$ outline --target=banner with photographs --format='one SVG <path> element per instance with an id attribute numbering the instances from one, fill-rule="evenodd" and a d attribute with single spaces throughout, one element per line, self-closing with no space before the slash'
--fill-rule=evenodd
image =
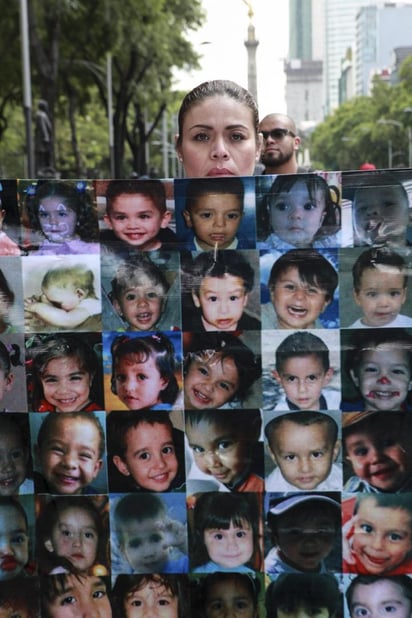
<path id="1" fill-rule="evenodd" d="M 411 225 L 412 169 L 359 172 L 321 172 L 293 175 L 183 179 L 69 180 L 0 180 L 0 453 L 0 616 L 63 618 L 86 614 L 79 609 L 90 601 L 98 618 L 171 618 L 236 616 L 250 618 L 296 618 L 302 614 L 324 618 L 379 615 L 394 605 L 412 613 L 412 349 Z"/>

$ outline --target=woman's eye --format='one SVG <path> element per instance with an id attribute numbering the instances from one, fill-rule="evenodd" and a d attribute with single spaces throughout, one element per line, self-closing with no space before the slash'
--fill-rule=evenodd
<path id="1" fill-rule="evenodd" d="M 233 133 L 231 136 L 232 141 L 241 141 L 245 139 L 244 135 L 240 133 Z"/>
<path id="2" fill-rule="evenodd" d="M 201 141 L 199 142 L 206 141 L 209 139 L 209 138 L 207 134 L 205 133 L 197 133 L 196 135 L 195 133 L 194 140 L 197 141 Z"/>

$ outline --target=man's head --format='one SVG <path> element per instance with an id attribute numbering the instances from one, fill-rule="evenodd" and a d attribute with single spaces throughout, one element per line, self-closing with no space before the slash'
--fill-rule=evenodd
<path id="1" fill-rule="evenodd" d="M 263 146 L 261 154 L 261 161 L 265 166 L 265 173 L 297 173 L 297 166 L 296 153 L 299 147 L 301 139 L 297 135 L 296 126 L 292 118 L 283 114 L 269 114 L 262 119 L 259 126 L 259 130 L 263 135 Z"/>

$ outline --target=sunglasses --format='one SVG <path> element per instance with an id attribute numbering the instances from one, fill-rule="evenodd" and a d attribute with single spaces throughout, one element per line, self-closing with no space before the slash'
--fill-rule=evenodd
<path id="1" fill-rule="evenodd" d="M 293 138 L 297 136 L 291 131 L 287 129 L 279 128 L 277 128 L 270 131 L 260 131 L 263 136 L 264 140 L 267 140 L 269 136 L 273 139 L 276 140 L 280 140 L 284 139 L 287 135 L 289 135 Z"/>

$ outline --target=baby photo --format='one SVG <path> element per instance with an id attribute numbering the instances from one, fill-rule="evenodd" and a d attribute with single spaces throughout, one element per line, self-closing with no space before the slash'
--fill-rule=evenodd
<path id="1" fill-rule="evenodd" d="M 412 376 L 412 334 L 410 329 L 392 328 L 345 330 L 341 331 L 342 369 L 342 411 L 408 411 L 412 409 L 410 392 Z"/>
<path id="2" fill-rule="evenodd" d="M 152 252 L 138 252 L 124 260 L 113 254 L 108 254 L 102 257 L 101 270 L 102 284 L 103 330 L 114 331 L 124 331 L 181 330 L 181 305 L 179 252 L 154 251 Z"/>
<path id="3" fill-rule="evenodd" d="M 210 491 L 264 492 L 263 467 L 263 444 L 261 440 L 261 432 L 262 422 L 259 410 L 198 410 L 190 409 L 185 412 L 187 494 Z"/>
<path id="4" fill-rule="evenodd" d="M 261 396 L 260 383 L 261 371 L 260 339 L 257 332 L 246 332 L 239 335 L 232 333 L 215 332 L 201 333 L 183 333 L 184 360 L 183 365 L 183 386 L 184 408 L 201 410 L 210 409 L 222 409 L 257 408 L 261 406 Z"/>
<path id="5" fill-rule="evenodd" d="M 50 257 L 28 257 L 22 260 L 23 275 L 25 332 L 52 332 L 57 330 L 78 331 L 101 331 L 100 259 L 98 255 L 92 255 L 81 261 L 78 256 Z"/>
<path id="6" fill-rule="evenodd" d="M 351 201 L 352 212 L 353 240 L 354 246 L 387 246 L 396 249 L 410 244 L 410 201 L 406 187 L 411 179 L 411 170 L 394 169 L 396 170 L 377 170 L 366 172 L 356 172 L 344 173 L 342 184 L 343 198 Z"/>
<path id="7" fill-rule="evenodd" d="M 33 474 L 35 486 L 35 492 L 39 494 L 43 493 L 68 496 L 102 494 L 107 492 L 107 486 L 105 420 L 105 412 L 91 412 L 80 411 L 61 414 L 52 413 L 44 414 L 30 414 L 30 424 L 32 443 L 32 449 L 35 469 Z"/>
<path id="8" fill-rule="evenodd" d="M 188 569 L 186 511 L 185 495 L 177 493 L 158 494 L 150 493 L 133 493 L 120 496 L 111 493 L 110 500 L 111 524 L 111 552 L 112 574 L 169 573 L 187 573 Z"/>
<path id="9" fill-rule="evenodd" d="M 26 393 L 25 351 L 24 344 L 24 335 L 15 333 L 17 334 L 4 334 L 0 336 L 0 412 L 27 412 L 28 407 Z"/>
<path id="10" fill-rule="evenodd" d="M 294 329 L 339 328 L 338 256 L 336 250 L 292 249 L 283 254 L 274 250 L 260 252 L 260 277 L 262 329 Z"/>
<path id="11" fill-rule="evenodd" d="M 192 496 L 189 500 L 189 509 L 194 511 L 189 513 L 190 535 L 189 539 L 191 571 L 195 573 L 213 573 L 219 571 L 228 571 L 253 575 L 255 571 L 263 570 L 261 540 L 262 516 L 260 495 L 253 493 L 240 493 L 208 492 Z"/>
<path id="12" fill-rule="evenodd" d="M 30 410 L 36 412 L 57 412 L 92 411 L 103 410 L 102 365 L 102 352 L 101 335 L 97 333 L 84 333 L 80 335 L 73 333 L 58 334 L 26 336 L 25 362 L 27 382 L 27 391 Z"/>
<path id="13" fill-rule="evenodd" d="M 0 185 L 0 256 L 18 256 L 23 253 L 20 246 L 21 240 L 21 235 L 20 218 L 17 197 L 17 180 L 1 180 Z"/>
<path id="14" fill-rule="evenodd" d="M 0 270 L 0 335 L 19 332 L 23 331 L 24 318 L 23 301 L 22 266 L 21 259 L 17 260 L 13 257 L 1 257 Z"/>
<path id="15" fill-rule="evenodd" d="M 248 177 L 242 178 L 235 176 L 188 179 L 175 179 L 174 188 L 176 215 L 176 228 L 180 248 L 195 251 L 207 251 L 219 249 L 254 249 L 256 245 L 256 231 L 254 177 Z"/>
<path id="16" fill-rule="evenodd" d="M 340 251 L 340 274 L 342 327 L 354 328 L 412 327 L 412 292 L 408 285 L 408 277 L 412 264 L 412 253 L 409 248 L 399 247 L 385 247 L 380 247 L 344 249 Z"/>
<path id="17" fill-rule="evenodd" d="M 103 333 L 104 367 L 105 409 L 109 411 L 114 410 L 142 410 L 147 409 L 160 410 L 183 409 L 179 397 L 182 380 L 181 375 L 182 353 L 181 332 L 164 332 L 155 332 L 129 334 Z"/>
<path id="18" fill-rule="evenodd" d="M 340 433 L 340 411 L 320 412 L 304 410 L 290 412 L 264 413 L 265 425 L 266 448 L 269 457 L 265 461 L 265 490 L 272 492 L 294 492 L 298 490 L 307 491 L 313 490 L 320 491 L 340 491 L 342 487 L 342 464 L 339 457 L 341 448 Z"/>
<path id="19" fill-rule="evenodd" d="M 74 254 L 79 255 L 99 254 L 97 211 L 94 199 L 94 193 L 92 185 L 83 180 L 70 181 L 54 180 L 43 180 L 35 181 L 19 180 L 18 185 L 19 199 L 22 227 L 22 246 L 24 251 L 38 255 L 49 256 Z"/>
<path id="20" fill-rule="evenodd" d="M 102 253 L 115 253 L 125 257 L 137 251 L 151 251 L 161 249 L 177 249 L 177 240 L 175 232 L 173 185 L 173 180 L 145 179 L 126 179 L 122 180 L 94 180 L 98 208 L 101 249 Z"/>
<path id="21" fill-rule="evenodd" d="M 356 497 L 347 495 L 342 502 L 342 545 L 343 573 L 352 573 L 378 575 L 397 575 L 411 573 L 412 569 L 412 493 L 397 494 L 389 493 L 358 493 Z"/>
<path id="22" fill-rule="evenodd" d="M 341 398 L 340 385 L 339 331 L 330 330 L 304 331 L 281 331 L 264 331 L 262 338 L 262 353 L 263 407 L 264 411 L 297 410 L 339 410 Z"/>
<path id="23" fill-rule="evenodd" d="M 305 247 L 310 248 L 326 248 L 337 247 L 341 246 L 340 233 L 341 220 L 340 209 L 340 187 L 341 181 L 339 172 L 324 173 L 318 174 L 289 174 L 274 176 L 262 176 L 256 179 L 257 243 L 257 249 L 275 249 L 283 252 L 293 248 Z"/>
<path id="24" fill-rule="evenodd" d="M 409 438 L 411 434 L 411 415 L 401 411 L 393 411 L 389 414 L 384 411 L 366 411 L 364 412 L 346 412 L 342 414 L 342 435 L 344 470 L 344 489 L 348 492 L 382 493 L 387 492 L 400 493 L 412 491 L 412 448 Z"/>
<path id="25" fill-rule="evenodd" d="M 108 470 L 110 491 L 115 493 L 185 491 L 185 481 L 184 438 L 182 412 L 178 410 L 171 412 L 165 410 L 133 411 L 114 411 L 107 416 L 108 454 Z"/>
<path id="26" fill-rule="evenodd" d="M 52 575 L 64 572 L 98 572 L 102 575 L 108 575 L 110 571 L 109 548 L 109 513 L 107 496 L 36 496 L 36 548 L 39 575 Z"/>
<path id="27" fill-rule="evenodd" d="M 341 522 L 340 493 L 310 493 L 289 494 L 267 493 L 265 497 L 266 526 L 265 543 L 265 571 L 272 580 L 284 573 L 304 573 L 308 572 L 325 573 L 341 572 Z"/>
<path id="28" fill-rule="evenodd" d="M 251 330 L 259 330 L 261 325 L 260 320 L 260 302 L 258 286 L 259 274 L 258 256 L 256 251 L 240 251 L 218 250 L 192 254 L 185 252 L 182 256 L 182 308 L 183 330 L 193 332 Z"/>

